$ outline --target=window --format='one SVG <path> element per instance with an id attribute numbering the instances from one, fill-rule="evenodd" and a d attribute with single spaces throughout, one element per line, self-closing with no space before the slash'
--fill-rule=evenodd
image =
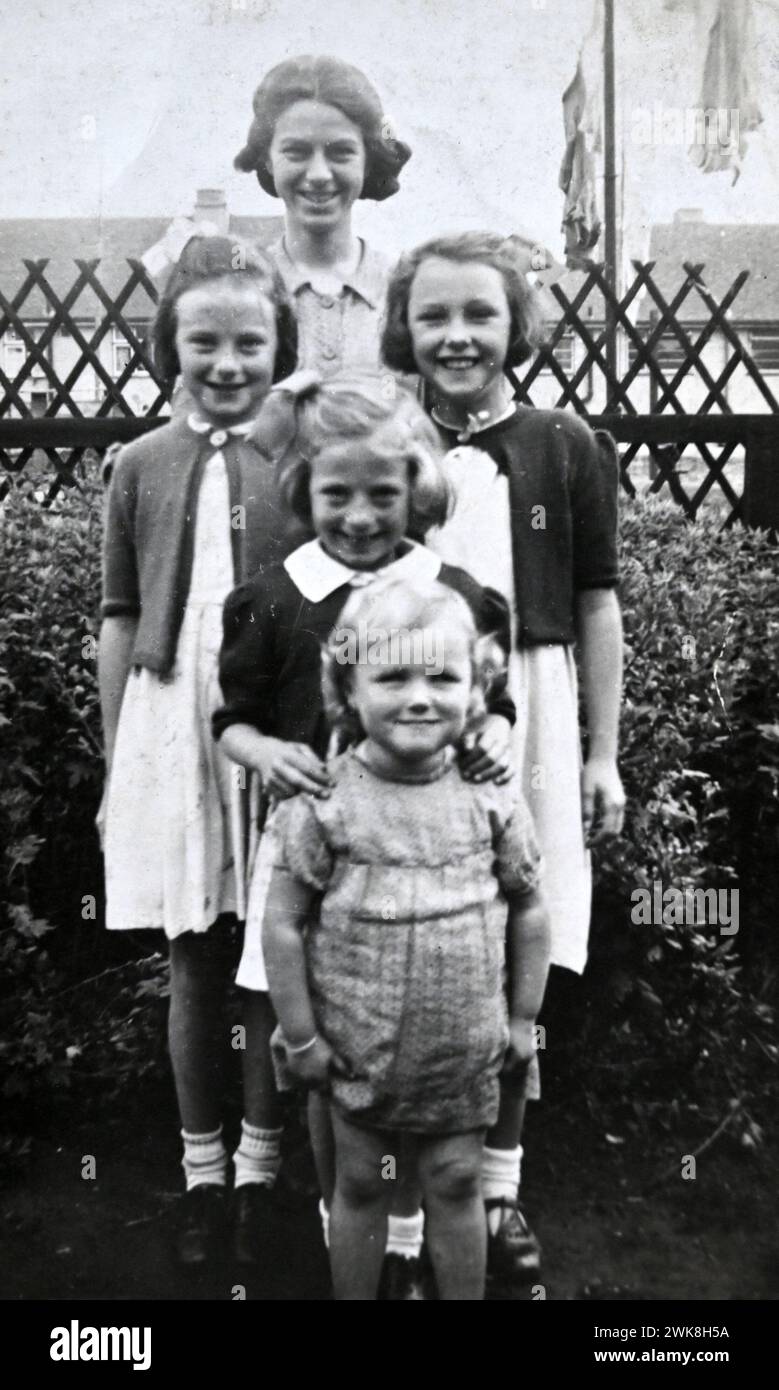
<path id="1" fill-rule="evenodd" d="M 561 340 L 557 342 L 553 350 L 554 359 L 564 374 L 569 375 L 574 371 L 574 335 L 572 331 L 566 330 Z M 549 336 L 551 337 L 553 327 L 549 326 Z M 549 367 L 545 366 L 544 371 L 550 371 Z"/>
<path id="2" fill-rule="evenodd" d="M 112 327 L 112 342 L 113 376 L 116 380 L 130 363 L 133 356 L 133 349 L 119 329 Z M 144 367 L 137 364 L 133 374 L 148 375 Z M 132 325 L 134 332 L 138 333 L 137 325 Z"/>
<path id="3" fill-rule="evenodd" d="M 653 359 L 667 375 L 676 372 L 681 365 L 687 360 L 687 351 L 674 334 L 663 334 L 659 341 L 655 343 L 652 353 Z M 635 364 L 637 356 L 636 348 L 633 342 L 628 343 L 629 363 L 631 367 Z"/>
<path id="4" fill-rule="evenodd" d="M 117 379 L 129 365 L 132 357 L 132 349 L 122 333 L 114 327 L 112 333 L 112 376 Z"/>
<path id="5" fill-rule="evenodd" d="M 8 328 L 4 336 L 2 347 L 3 367 L 7 376 L 14 378 L 24 365 L 26 354 L 25 346 L 18 333 L 14 328 Z"/>
<path id="6" fill-rule="evenodd" d="M 750 337 L 750 350 L 757 366 L 761 370 L 767 372 L 779 372 L 779 328 L 752 330 Z"/>

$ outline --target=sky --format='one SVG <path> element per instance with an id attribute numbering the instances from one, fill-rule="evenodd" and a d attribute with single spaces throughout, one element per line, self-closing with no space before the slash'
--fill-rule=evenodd
<path id="1" fill-rule="evenodd" d="M 381 204 L 359 203 L 356 229 L 390 253 L 440 231 L 482 226 L 527 233 L 561 256 L 559 169 L 563 148 L 561 99 L 593 12 L 594 0 L 32 0 L 24 5 L 5 0 L 0 16 L 0 216 L 177 215 L 191 211 L 196 187 L 224 187 L 232 211 L 273 215 L 282 205 L 261 192 L 253 176 L 236 173 L 231 164 L 249 125 L 253 89 L 269 66 L 298 52 L 331 52 L 361 66 L 379 90 L 388 118 L 414 151 L 397 196 Z M 749 139 L 741 177 L 734 187 L 728 174 L 702 174 L 692 166 L 682 145 L 635 143 L 636 111 L 660 101 L 682 107 L 697 104 L 700 64 L 689 0 L 616 0 L 618 100 L 625 172 L 626 232 L 635 255 L 646 250 L 641 238 L 652 221 L 669 221 L 678 207 L 700 207 L 712 221 L 776 221 L 779 216 L 779 0 L 755 0 L 758 51 L 757 86 L 765 123 Z"/>

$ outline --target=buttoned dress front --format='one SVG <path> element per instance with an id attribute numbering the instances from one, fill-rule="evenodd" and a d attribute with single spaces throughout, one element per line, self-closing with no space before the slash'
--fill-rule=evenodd
<path id="1" fill-rule="evenodd" d="M 360 259 L 354 271 L 344 278 L 340 293 L 324 293 L 314 289 L 307 274 L 291 259 L 283 237 L 267 249 L 283 279 L 294 308 L 298 329 L 298 369 L 312 369 L 328 377 L 344 368 L 377 368 L 380 360 L 381 319 L 389 272 L 389 263 L 382 255 L 362 241 Z"/>

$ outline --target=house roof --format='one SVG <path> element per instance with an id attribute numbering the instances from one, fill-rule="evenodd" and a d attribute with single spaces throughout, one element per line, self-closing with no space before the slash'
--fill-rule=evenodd
<path id="1" fill-rule="evenodd" d="M 779 223 L 751 225 L 708 223 L 700 218 L 692 219 L 682 217 L 672 223 L 653 225 L 647 261 L 655 263 L 651 276 L 667 303 L 678 292 L 685 279 L 684 263 L 703 264 L 702 281 L 719 304 L 740 271 L 746 269 L 751 273 L 731 305 L 730 316 L 733 323 L 776 323 L 779 319 Z M 679 311 L 680 320 L 687 322 L 705 322 L 711 316 L 704 300 L 696 290 L 691 290 Z M 604 317 L 603 299 L 598 290 L 593 290 L 579 311 L 583 321 L 601 325 Z M 573 300 L 583 284 L 585 272 L 569 271 L 558 282 L 569 300 Z M 543 293 L 545 315 L 550 323 L 557 321 L 563 312 L 547 288 Z M 646 323 L 655 304 L 646 293 L 641 296 L 638 308 L 638 321 Z M 627 273 L 632 278 L 632 266 Z"/>
<path id="2" fill-rule="evenodd" d="M 9 301 L 20 289 L 26 275 L 25 259 L 49 259 L 49 264 L 44 273 L 56 295 L 62 299 L 79 275 L 74 259 L 101 260 L 95 274 L 109 296 L 116 297 L 131 274 L 128 258 L 138 259 L 163 236 L 170 224 L 171 218 L 42 218 L 0 219 L 0 290 Z M 230 216 L 229 227 L 232 233 L 267 245 L 278 236 L 283 220 L 278 217 Z M 135 290 L 123 310 L 126 317 L 148 319 L 154 309 L 145 289 Z M 23 306 L 23 316 L 26 320 L 47 317 L 47 301 L 40 289 L 31 290 Z M 95 292 L 86 287 L 71 309 L 77 317 L 103 314 Z"/>
<path id="3" fill-rule="evenodd" d="M 734 322 L 779 321 L 779 224 L 742 224 L 710 223 L 700 220 L 676 220 L 669 224 L 655 224 L 651 230 L 649 260 L 656 262 L 652 277 L 667 300 L 680 286 L 684 277 L 684 262 L 703 263 L 702 279 L 717 303 L 721 302 L 739 272 L 745 269 L 751 273 L 731 306 L 730 316 Z M 680 310 L 680 318 L 689 321 L 703 321 L 709 317 L 709 311 L 700 295 L 693 289 Z M 642 319 L 647 315 L 650 307 L 645 298 L 641 311 Z"/>

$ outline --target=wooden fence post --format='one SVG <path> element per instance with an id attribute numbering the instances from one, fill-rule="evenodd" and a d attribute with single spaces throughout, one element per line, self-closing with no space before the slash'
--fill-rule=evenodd
<path id="1" fill-rule="evenodd" d="M 767 415 L 765 421 L 752 419 L 747 430 L 745 450 L 743 516 L 746 525 L 779 531 L 779 441 L 776 416 Z"/>

